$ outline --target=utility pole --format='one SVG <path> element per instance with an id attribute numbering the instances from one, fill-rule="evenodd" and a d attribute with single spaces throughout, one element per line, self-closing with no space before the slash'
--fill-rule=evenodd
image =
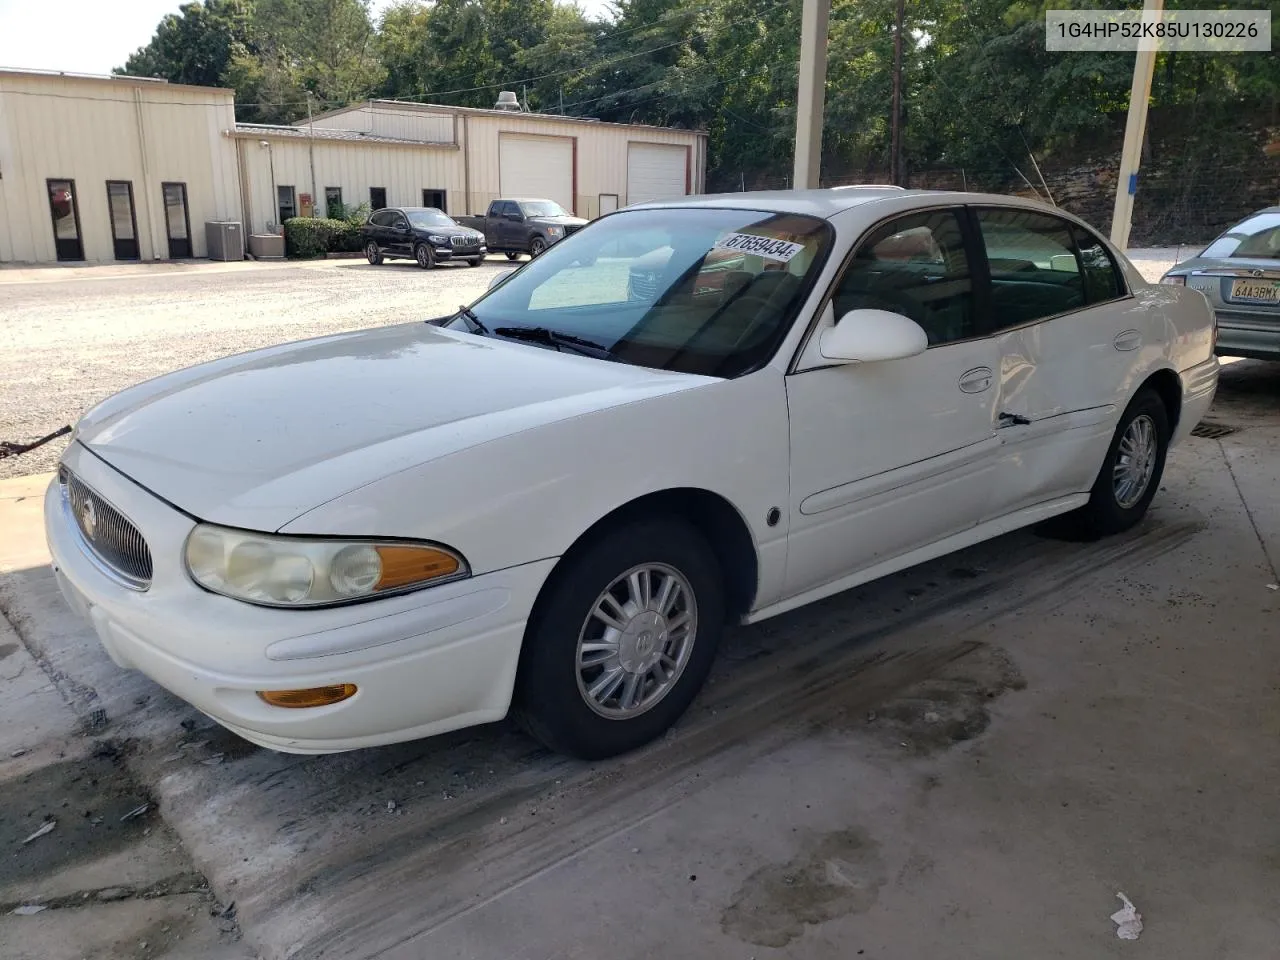
<path id="1" fill-rule="evenodd" d="M 309 156 L 311 180 L 312 216 L 316 217 L 316 212 L 319 207 L 319 200 L 317 194 L 317 182 L 315 170 L 314 145 L 314 124 L 312 106 L 311 93 L 307 90 L 306 97 L 308 112 L 309 134 Z M 323 212 L 327 218 L 328 213 L 327 209 Z"/>
<path id="2" fill-rule="evenodd" d="M 894 56 L 892 98 L 891 139 L 891 178 L 893 183 L 900 186 L 905 186 L 902 159 L 902 94 L 903 36 L 905 13 L 905 0 L 897 0 L 894 42 Z"/>
<path id="3" fill-rule="evenodd" d="M 1130 100 L 1119 170 L 1110 236 L 1112 243 L 1123 252 L 1127 247 L 1129 238 L 1140 163 L 1156 54 L 1156 43 L 1152 41 L 1148 50 L 1144 42 L 1136 53 Z M 1158 21 L 1163 7 L 1163 0 L 1145 0 L 1143 22 Z"/>
<path id="4" fill-rule="evenodd" d="M 819 187 L 820 177 L 830 0 L 803 0 L 802 12 L 794 167 L 794 189 L 810 189 Z"/>

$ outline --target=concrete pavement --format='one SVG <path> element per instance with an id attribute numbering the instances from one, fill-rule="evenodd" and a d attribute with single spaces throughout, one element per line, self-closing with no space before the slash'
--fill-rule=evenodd
<path id="1" fill-rule="evenodd" d="M 289 757 L 245 746 L 138 676 L 117 670 L 54 592 L 38 525 L 40 482 L 0 489 L 0 605 L 79 724 L 33 734 L 33 742 L 81 737 L 118 740 L 129 781 L 144 787 L 222 902 L 236 900 L 246 939 L 267 957 L 762 957 L 1059 957 L 1145 955 L 1174 958 L 1269 956 L 1280 939 L 1280 827 L 1269 813 L 1280 779 L 1276 570 L 1280 547 L 1280 373 L 1264 364 L 1231 364 L 1212 418 L 1244 427 L 1221 440 L 1193 439 L 1173 456 L 1151 518 L 1131 534 L 1096 544 L 1063 543 L 1023 531 L 729 636 L 708 690 L 670 738 L 632 756 L 592 766 L 550 757 L 505 724 L 423 742 L 329 757 Z M 1120 889 L 1135 901 L 1147 925 L 1137 945 L 1117 940 L 1110 919 Z M 40 916 L 0 918 L 2 935 Z"/>

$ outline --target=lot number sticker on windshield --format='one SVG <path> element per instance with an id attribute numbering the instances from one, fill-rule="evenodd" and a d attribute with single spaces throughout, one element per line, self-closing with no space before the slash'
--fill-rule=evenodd
<path id="1" fill-rule="evenodd" d="M 765 236 L 735 233 L 720 238 L 714 245 L 714 249 L 727 249 L 760 256 L 764 258 L 781 262 L 788 262 L 805 249 L 804 245 Z"/>

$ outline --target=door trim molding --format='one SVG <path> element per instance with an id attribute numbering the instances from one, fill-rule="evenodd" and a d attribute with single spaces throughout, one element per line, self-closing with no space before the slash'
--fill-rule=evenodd
<path id="1" fill-rule="evenodd" d="M 820 491 L 805 497 L 798 506 L 801 515 L 813 515 L 846 506 L 892 490 L 896 490 L 954 473 L 981 460 L 1002 446 L 1002 440 L 994 435 L 942 454 Z"/>

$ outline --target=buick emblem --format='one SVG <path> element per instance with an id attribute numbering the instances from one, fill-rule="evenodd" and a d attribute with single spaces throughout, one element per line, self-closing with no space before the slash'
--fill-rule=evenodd
<path id="1" fill-rule="evenodd" d="M 81 510 L 80 516 L 83 529 L 85 534 L 89 539 L 93 539 L 96 531 L 97 517 L 97 512 L 92 500 L 86 500 Z"/>
<path id="2" fill-rule="evenodd" d="M 1264 270 L 1260 269 L 1253 269 L 1250 272 L 1251 277 L 1260 278 L 1264 275 Z"/>

